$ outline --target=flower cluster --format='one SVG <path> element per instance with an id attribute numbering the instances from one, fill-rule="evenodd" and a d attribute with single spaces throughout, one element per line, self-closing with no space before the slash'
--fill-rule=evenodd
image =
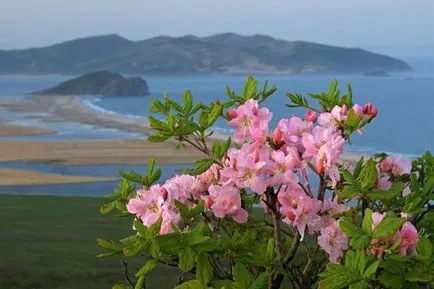
<path id="1" fill-rule="evenodd" d="M 309 109 L 303 119 L 297 116 L 279 120 L 273 131 L 268 130 L 272 114 L 267 108 L 259 108 L 257 100 L 250 99 L 236 109 L 231 109 L 227 112 L 228 124 L 235 129 L 233 138 L 238 144 L 233 148 L 229 149 L 219 164 L 215 163 L 206 171 L 198 176 L 182 175 L 171 178 L 165 184 L 152 186 L 148 189 L 139 190 L 136 197 L 130 200 L 127 206 L 128 211 L 142 220 L 145 226 L 150 226 L 162 218 L 161 235 L 171 231 L 171 226 L 181 226 L 182 220 L 175 201 L 181 202 L 191 209 L 203 200 L 207 211 L 217 218 L 228 217 L 238 223 L 248 222 L 248 212 L 242 207 L 242 194 L 255 194 L 259 196 L 266 211 L 280 214 L 283 221 L 296 229 L 302 241 L 306 232 L 316 236 L 320 247 L 327 253 L 331 262 L 338 263 L 349 248 L 348 238 L 339 226 L 340 216 L 349 208 L 340 203 L 337 196 L 329 199 L 322 195 L 325 191 L 316 195 L 309 183 L 309 168 L 319 175 L 323 184 L 328 184 L 332 189 L 341 179 L 340 171 L 346 138 L 342 128 L 350 112 L 361 117 L 362 121 L 369 121 L 377 115 L 377 109 L 370 104 L 362 106 L 356 104 L 349 110 L 346 105 L 336 106 L 329 112 L 317 113 Z M 379 176 L 377 186 L 381 189 L 390 189 L 392 177 L 410 173 L 411 167 L 409 161 L 394 157 L 387 157 L 378 167 Z M 406 223 L 398 233 L 388 241 L 393 242 L 399 239 L 401 255 L 413 250 L 418 237 L 417 231 L 410 223 Z M 373 227 L 381 220 L 381 215 L 375 215 Z M 269 207 L 273 197 L 276 205 L 273 209 Z M 372 248 L 372 253 L 378 255 L 378 250 Z M 373 240 L 374 247 L 379 240 Z"/>

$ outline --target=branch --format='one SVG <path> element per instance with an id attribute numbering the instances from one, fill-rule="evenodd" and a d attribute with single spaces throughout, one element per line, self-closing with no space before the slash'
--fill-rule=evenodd
<path id="1" fill-rule="evenodd" d="M 320 181 L 318 189 L 318 197 L 317 195 L 318 200 L 322 201 L 324 200 L 325 190 L 325 182 L 323 177 L 321 175 L 320 177 Z"/>
<path id="2" fill-rule="evenodd" d="M 294 259 L 295 255 L 300 243 L 300 239 L 301 237 L 298 231 L 297 232 L 294 238 L 290 249 L 287 255 L 283 261 L 282 264 L 283 269 L 286 269 L 291 261 Z M 269 283 L 269 289 L 279 289 L 283 280 L 284 275 L 280 273 L 276 273 L 271 276 Z"/>
<path id="3" fill-rule="evenodd" d="M 128 273 L 128 263 L 123 260 L 121 260 L 121 262 L 123 266 L 124 270 L 123 273 L 124 271 L 124 275 L 126 279 L 126 280 L 130 286 L 131 285 L 133 288 L 135 285 L 131 280 Z"/>

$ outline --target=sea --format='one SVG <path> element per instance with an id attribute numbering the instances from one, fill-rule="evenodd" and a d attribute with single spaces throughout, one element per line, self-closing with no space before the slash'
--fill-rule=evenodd
<path id="1" fill-rule="evenodd" d="M 285 107 L 289 102 L 286 92 L 309 93 L 326 92 L 333 78 L 338 80 L 341 91 L 345 94 L 347 82 L 352 85 L 354 101 L 362 105 L 369 102 L 378 108 L 378 117 L 366 127 L 366 133 L 362 135 L 355 135 L 346 150 L 350 152 L 368 154 L 379 152 L 402 155 L 411 158 L 415 158 L 427 150 L 434 151 L 434 70 L 392 74 L 387 77 L 372 77 L 360 75 L 275 76 L 256 76 L 261 86 L 268 80 L 268 87 L 275 85 L 279 90 L 262 104 L 273 112 L 272 126 L 281 118 L 288 118 L 295 114 L 302 115 L 303 110 Z M 161 100 L 164 93 L 181 102 L 183 94 L 186 89 L 190 90 L 196 102 L 208 103 L 217 99 L 222 100 L 226 99 L 225 90 L 226 86 L 240 93 L 247 76 L 202 75 L 198 76 L 155 76 L 139 75 L 147 81 L 151 92 L 150 96 L 130 97 L 99 97 L 82 99 L 83 104 L 97 111 L 112 114 L 118 114 L 146 122 L 146 118 L 151 114 L 148 110 L 152 96 Z M 46 140 L 110 139 L 143 138 L 143 135 L 73 123 L 44 123 L 21 114 L 0 110 L 0 118 L 5 117 L 19 124 L 36 125 L 55 129 L 61 133 L 47 136 L 17 137 L 11 139 Z M 0 76 L 0 98 L 10 97 L 21 98 L 30 92 L 53 86 L 72 76 Z M 24 187 L 0 187 L 0 192 L 41 193 L 67 195 L 75 194 L 98 196 L 109 193 L 115 183 L 96 183 L 92 184 L 60 185 Z M 12 162 L 0 164 L 0 167 L 24 168 L 57 173 L 112 176 L 119 170 L 135 169 L 143 172 L 146 166 L 80 166 L 66 167 L 59 165 L 46 165 L 31 163 Z M 215 131 L 226 134 L 232 133 L 223 121 L 217 121 Z M 166 177 L 176 172 L 180 168 L 175 166 L 164 166 L 163 170 Z"/>

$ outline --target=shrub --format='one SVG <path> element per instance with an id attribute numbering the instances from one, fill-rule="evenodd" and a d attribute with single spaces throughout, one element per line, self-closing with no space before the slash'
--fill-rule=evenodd
<path id="1" fill-rule="evenodd" d="M 157 267 L 166 265 L 178 267 L 182 277 L 175 288 L 224 288 L 249 289 L 290 287 L 331 289 L 350 288 L 428 288 L 432 283 L 434 265 L 432 256 L 433 230 L 434 157 L 428 152 L 413 162 L 400 157 L 377 154 L 367 159 L 363 158 L 351 165 L 343 160 L 344 144 L 349 143 L 354 132 L 363 134 L 366 126 L 377 116 L 377 109 L 369 103 L 362 106 L 353 103 L 351 86 L 342 96 L 335 80 L 326 93 L 304 95 L 288 93 L 289 107 L 302 107 L 306 109 L 305 117 L 294 116 L 279 120 L 275 129 L 270 129 L 271 112 L 260 104 L 275 93 L 276 87 L 258 89 L 258 82 L 249 76 L 240 95 L 227 88 L 228 99 L 224 102 L 216 101 L 207 106 L 201 103 L 195 104 L 189 91 L 185 92 L 183 103 L 178 103 L 166 96 L 163 102 L 153 99 L 150 111 L 159 115 L 149 117 L 150 126 L 156 133 L 148 138 L 152 142 L 176 141 L 179 149 L 188 144 L 203 152 L 204 158 L 196 162 L 196 166 L 159 184 L 161 172 L 154 161 L 150 162 L 147 174 L 143 176 L 134 172 L 122 173 L 123 181 L 112 196 L 113 200 L 100 209 L 103 214 L 117 209 L 123 215 L 132 216 L 135 234 L 117 242 L 99 240 L 99 245 L 108 250 L 103 256 L 118 254 L 142 258 L 144 265 L 135 272 L 136 281 L 129 285 L 117 285 L 113 288 L 144 288 L 147 275 Z M 232 138 L 223 139 L 213 135 L 212 128 L 218 118 L 224 118 L 234 131 Z M 312 99 L 318 105 L 311 105 Z"/>

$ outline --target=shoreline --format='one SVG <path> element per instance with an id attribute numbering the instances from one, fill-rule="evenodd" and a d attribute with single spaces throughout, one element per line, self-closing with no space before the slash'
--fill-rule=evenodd
<path id="1" fill-rule="evenodd" d="M 155 157 L 158 162 L 166 164 L 190 164 L 204 155 L 189 146 L 175 151 L 176 141 L 168 141 L 161 143 L 152 143 L 146 140 L 127 140 L 123 139 L 115 140 L 110 139 L 106 140 L 55 141 L 47 141 L 41 140 L 37 141 L 5 140 L 0 140 L 0 151 L 6 152 L 0 155 L 0 162 L 17 160 L 26 161 L 54 162 L 68 164 L 146 164 L 150 157 Z M 19 101 L 0 99 L 0 106 L 9 111 L 33 114 L 27 118 L 50 123 L 58 123 L 67 122 L 93 126 L 99 128 L 116 129 L 122 132 L 138 133 L 144 137 L 154 132 L 150 128 L 147 120 L 130 118 L 116 113 L 105 113 L 83 103 L 87 100 L 93 99 L 93 97 L 77 96 L 70 95 L 64 96 L 29 95 Z M 363 155 L 354 153 L 344 153 L 344 160 L 351 163 L 355 162 Z M 210 142 L 216 140 L 225 141 L 228 136 L 221 133 L 215 133 L 209 138 Z M 11 134 L 16 133 L 18 129 L 12 130 Z M 50 130 L 50 134 L 55 134 L 55 131 Z M 36 149 L 38 154 L 32 154 Z M 82 152 L 86 153 L 80 157 Z M 35 126 L 35 130 L 40 129 Z M 59 150 L 64 152 L 59 154 Z M 49 130 L 44 128 L 40 130 Z"/>
<path id="2" fill-rule="evenodd" d="M 106 182 L 110 182 L 117 181 L 117 178 L 101 177 L 79 176 L 66 175 L 46 173 L 37 171 L 30 171 L 26 170 L 12 169 L 0 168 L 0 186 L 16 186 L 39 185 L 64 184 L 87 183 Z"/>

